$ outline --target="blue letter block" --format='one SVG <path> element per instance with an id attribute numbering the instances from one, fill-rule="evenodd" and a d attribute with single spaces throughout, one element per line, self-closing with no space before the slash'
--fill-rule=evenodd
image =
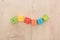
<path id="1" fill-rule="evenodd" d="M 42 18 L 41 18 L 37 20 L 37 24 L 43 24 L 44 22 Z"/>

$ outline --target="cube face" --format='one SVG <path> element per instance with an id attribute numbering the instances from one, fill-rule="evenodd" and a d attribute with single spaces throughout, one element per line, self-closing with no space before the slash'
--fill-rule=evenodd
<path id="1" fill-rule="evenodd" d="M 44 22 L 42 18 L 41 18 L 37 20 L 37 24 L 43 24 Z"/>
<path id="2" fill-rule="evenodd" d="M 11 23 L 12 23 L 14 24 L 18 22 L 17 17 L 16 18 L 15 16 L 11 18 Z"/>
<path id="3" fill-rule="evenodd" d="M 44 21 L 48 21 L 49 18 L 48 15 L 45 15 L 42 17 Z"/>
<path id="4" fill-rule="evenodd" d="M 31 19 L 26 17 L 24 21 L 26 24 L 30 24 L 31 23 Z"/>
<path id="5" fill-rule="evenodd" d="M 24 16 L 18 16 L 18 20 L 19 22 L 23 22 L 24 20 Z"/>
<path id="6" fill-rule="evenodd" d="M 37 21 L 35 20 L 31 20 L 31 24 L 33 25 L 37 25 Z"/>

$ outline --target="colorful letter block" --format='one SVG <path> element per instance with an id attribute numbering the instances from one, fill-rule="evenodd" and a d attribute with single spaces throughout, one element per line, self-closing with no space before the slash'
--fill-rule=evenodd
<path id="1" fill-rule="evenodd" d="M 49 18 L 48 15 L 45 15 L 42 17 L 44 21 L 48 21 Z"/>
<path id="2" fill-rule="evenodd" d="M 27 24 L 31 23 L 31 19 L 26 17 L 24 21 L 26 24 Z"/>
<path id="3" fill-rule="evenodd" d="M 35 20 L 31 20 L 31 24 L 33 25 L 37 25 L 37 21 Z"/>
<path id="4" fill-rule="evenodd" d="M 43 24 L 44 22 L 42 18 L 41 18 L 37 20 L 37 24 Z"/>
<path id="5" fill-rule="evenodd" d="M 15 16 L 11 18 L 11 23 L 12 23 L 14 24 L 18 22 L 17 17 L 16 18 Z"/>
<path id="6" fill-rule="evenodd" d="M 24 20 L 24 16 L 18 16 L 18 20 L 19 22 L 23 22 Z"/>

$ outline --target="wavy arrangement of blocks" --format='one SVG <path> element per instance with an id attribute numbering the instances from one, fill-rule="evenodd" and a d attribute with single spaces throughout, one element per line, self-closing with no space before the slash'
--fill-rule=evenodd
<path id="1" fill-rule="evenodd" d="M 36 19 L 32 19 L 28 17 L 21 16 L 15 17 L 17 16 L 13 16 L 11 19 L 11 23 L 15 24 L 15 23 L 19 22 L 23 22 L 27 24 L 37 25 L 38 23 L 38 25 L 42 24 L 47 21 L 48 21 L 49 18 L 48 15 L 44 15 L 43 17 Z"/>

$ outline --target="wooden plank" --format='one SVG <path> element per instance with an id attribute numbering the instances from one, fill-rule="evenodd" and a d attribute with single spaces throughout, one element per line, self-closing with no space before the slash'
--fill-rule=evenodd
<path id="1" fill-rule="evenodd" d="M 0 30 L 0 40 L 60 40 L 60 1 L 58 0 L 0 0 L 0 19 L 1 17 L 0 23 L 0 27 L 1 25 Z M 13 16 L 17 16 L 21 15 L 32 18 L 33 19 L 35 19 L 36 17 L 36 19 L 41 17 L 45 14 L 46 14 L 50 17 L 48 21 L 48 22 L 45 23 L 41 25 L 34 26 L 25 24 L 26 23 L 21 23 L 13 24 L 10 22 L 10 18 Z"/>

